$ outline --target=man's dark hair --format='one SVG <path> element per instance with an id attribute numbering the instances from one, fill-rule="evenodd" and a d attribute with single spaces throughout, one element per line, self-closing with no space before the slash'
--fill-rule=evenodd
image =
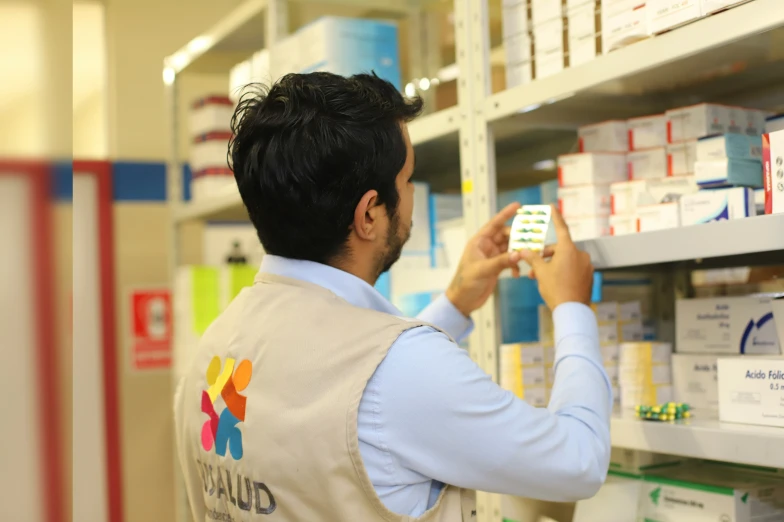
<path id="1" fill-rule="evenodd" d="M 242 96 L 231 122 L 233 137 L 229 146 L 229 159 L 241 196 L 266 252 L 275 255 L 326 263 L 343 254 L 356 206 L 366 191 L 377 190 L 380 204 L 385 205 L 391 219 L 395 216 L 399 198 L 395 181 L 405 162 L 407 153 L 400 123 L 410 121 L 422 111 L 422 99 L 406 100 L 392 84 L 372 74 L 360 74 L 348 77 L 323 72 L 285 75 L 267 91 L 262 88 Z"/>

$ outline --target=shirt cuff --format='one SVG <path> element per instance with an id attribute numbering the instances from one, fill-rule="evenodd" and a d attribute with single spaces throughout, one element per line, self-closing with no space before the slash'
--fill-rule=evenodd
<path id="1" fill-rule="evenodd" d="M 569 355 L 578 355 L 588 358 L 603 368 L 603 361 L 601 351 L 599 347 L 599 339 L 597 321 L 594 312 L 587 306 L 581 303 L 569 302 L 557 306 L 553 312 L 553 320 L 555 332 L 556 362 L 560 359 Z M 575 344 L 562 341 L 573 336 L 582 337 L 591 342 Z"/>
<path id="2" fill-rule="evenodd" d="M 469 317 L 465 317 L 449 300 L 444 293 L 436 299 L 419 314 L 416 318 L 429 323 L 441 329 L 451 337 L 458 343 L 467 337 L 473 329 L 474 323 Z"/>

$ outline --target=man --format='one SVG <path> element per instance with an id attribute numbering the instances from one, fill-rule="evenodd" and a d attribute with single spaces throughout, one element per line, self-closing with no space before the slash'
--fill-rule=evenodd
<path id="1" fill-rule="evenodd" d="M 572 501 L 592 496 L 604 481 L 609 460 L 610 385 L 602 366 L 596 322 L 588 305 L 593 280 L 589 256 L 577 250 L 559 213 L 553 212 L 559 240 L 543 257 L 529 252 L 507 254 L 508 230 L 504 225 L 520 205 L 509 205 L 470 239 L 448 291 L 414 320 L 406 319 L 372 287 L 378 277 L 397 261 L 412 226 L 414 154 L 405 124 L 421 111 L 421 100 L 406 101 L 391 84 L 371 74 L 346 78 L 326 73 L 285 76 L 267 92 L 243 98 L 234 117 L 230 156 L 241 196 L 267 254 L 253 286 L 244 290 L 204 334 L 191 368 L 179 386 L 175 406 L 179 455 L 195 520 L 363 521 L 432 520 L 455 521 L 476 519 L 467 490 L 482 490 L 556 501 Z M 473 328 L 469 316 L 494 292 L 500 272 L 510 267 L 516 276 L 521 259 L 530 264 L 546 304 L 553 310 L 556 332 L 555 382 L 548 408 L 534 408 L 497 386 L 455 343 Z"/>

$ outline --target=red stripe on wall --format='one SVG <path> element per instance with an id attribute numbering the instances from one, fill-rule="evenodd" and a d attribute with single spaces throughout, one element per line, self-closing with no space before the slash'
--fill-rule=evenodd
<path id="1" fill-rule="evenodd" d="M 25 161 L 2 161 L 0 165 L 0 175 L 18 175 L 30 180 L 32 197 L 30 218 L 33 237 L 31 256 L 35 265 L 34 276 L 32 283 L 37 326 L 35 334 L 38 379 L 41 458 L 40 472 L 46 494 L 44 509 L 44 515 L 47 522 L 65 522 L 64 473 L 59 403 L 59 367 L 54 325 L 56 321 L 52 291 L 54 284 L 52 218 L 50 192 L 52 172 L 49 166 L 41 162 Z"/>
<path id="2" fill-rule="evenodd" d="M 115 294 L 112 195 L 112 170 L 110 162 L 88 161 L 74 161 L 74 174 L 91 175 L 96 179 L 98 191 L 98 236 L 102 318 L 103 382 L 105 395 L 104 400 L 104 412 L 106 427 L 106 451 L 109 522 L 123 522 L 120 419 L 119 415 L 120 405 L 118 387 L 118 364 L 116 342 Z"/>

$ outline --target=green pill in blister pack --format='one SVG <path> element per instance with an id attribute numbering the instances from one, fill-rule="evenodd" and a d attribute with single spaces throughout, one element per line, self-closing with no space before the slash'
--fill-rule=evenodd
<path id="1" fill-rule="evenodd" d="M 635 407 L 635 412 L 637 417 L 644 420 L 665 421 L 671 421 L 683 419 L 687 419 L 691 417 L 691 413 L 689 405 L 684 403 L 669 402 L 659 405 L 639 405 Z"/>

